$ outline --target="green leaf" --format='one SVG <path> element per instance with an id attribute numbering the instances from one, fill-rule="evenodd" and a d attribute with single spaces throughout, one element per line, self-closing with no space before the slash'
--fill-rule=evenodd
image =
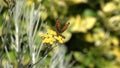
<path id="1" fill-rule="evenodd" d="M 75 58 L 78 62 L 83 62 L 85 58 L 83 57 L 85 57 L 82 53 L 78 52 L 74 52 L 74 54 L 73 54 Z"/>
<path id="2" fill-rule="evenodd" d="M 85 17 L 90 16 L 96 17 L 97 16 L 96 12 L 90 9 L 86 9 L 83 13 L 84 18 Z"/>

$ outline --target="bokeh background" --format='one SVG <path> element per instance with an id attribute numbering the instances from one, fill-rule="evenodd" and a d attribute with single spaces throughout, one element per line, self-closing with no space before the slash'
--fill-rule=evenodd
<path id="1" fill-rule="evenodd" d="M 42 17 L 40 18 L 44 21 L 42 22 L 46 22 L 48 27 L 54 30 L 56 29 L 55 26 L 55 20 L 57 19 L 59 20 L 61 25 L 63 25 L 68 22 L 70 22 L 70 24 L 67 30 L 63 33 L 62 34 L 62 35 L 66 36 L 64 45 L 67 49 L 67 51 L 66 55 L 71 53 L 72 51 L 72 57 L 70 61 L 75 63 L 72 66 L 72 68 L 120 68 L 120 25 L 120 1 L 118 0 L 27 0 L 24 6 L 32 6 L 34 3 L 36 9 L 40 3 L 41 5 Z M 5 34 L 1 31 L 3 30 L 2 25 L 3 25 L 6 18 L 5 16 L 9 9 L 8 8 L 7 2 L 6 2 L 3 0 L 1 0 L 0 3 L 1 7 L 2 5 L 0 12 L 0 37 L 1 37 Z M 4 55 L 5 54 L 4 49 L 3 42 L 2 44 L 2 39 L 0 39 L 0 52 L 1 50 L 0 56 Z M 10 51 L 13 49 L 9 47 L 11 46 L 7 46 L 8 47 L 8 51 Z M 8 44 L 12 41 L 8 38 L 7 42 Z M 3 64 L 4 63 L 2 59 L 0 62 L 0 64 Z M 9 1 L 11 1 L 10 3 L 14 5 L 14 3 L 12 3 L 12 0 Z M 12 51 L 10 54 L 12 55 Z M 15 58 L 13 55 L 13 59 Z M 29 61 L 29 59 L 25 62 Z M 26 40 L 25 38 L 24 42 Z M 39 42 L 39 40 L 36 41 Z M 22 43 L 25 44 L 25 42 Z M 0 57 L 0 58 L 4 58 L 2 57 Z M 49 61 L 49 56 L 48 59 Z"/>

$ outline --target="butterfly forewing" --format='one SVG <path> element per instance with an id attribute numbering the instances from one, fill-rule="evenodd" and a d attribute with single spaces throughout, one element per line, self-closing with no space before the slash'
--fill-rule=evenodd
<path id="1" fill-rule="evenodd" d="M 61 32 L 60 25 L 59 21 L 57 19 L 56 22 L 56 26 L 57 32 Z"/>
<path id="2" fill-rule="evenodd" d="M 64 25 L 61 31 L 62 32 L 63 32 L 67 29 L 70 24 L 71 23 L 68 23 Z"/>

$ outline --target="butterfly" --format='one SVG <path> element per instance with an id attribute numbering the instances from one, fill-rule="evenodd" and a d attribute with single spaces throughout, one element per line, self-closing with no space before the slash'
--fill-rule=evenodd
<path id="1" fill-rule="evenodd" d="M 57 33 L 61 35 L 68 27 L 70 24 L 69 22 L 63 26 L 63 27 L 62 29 L 60 23 L 57 19 L 56 21 L 56 27 Z"/>

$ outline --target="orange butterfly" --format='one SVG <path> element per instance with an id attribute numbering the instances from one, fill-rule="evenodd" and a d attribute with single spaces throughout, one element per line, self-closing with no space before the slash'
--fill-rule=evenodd
<path id="1" fill-rule="evenodd" d="M 60 24 L 60 23 L 57 19 L 56 22 L 56 29 L 58 34 L 60 34 L 64 32 L 68 27 L 70 24 L 69 22 L 63 26 L 62 30 Z"/>

